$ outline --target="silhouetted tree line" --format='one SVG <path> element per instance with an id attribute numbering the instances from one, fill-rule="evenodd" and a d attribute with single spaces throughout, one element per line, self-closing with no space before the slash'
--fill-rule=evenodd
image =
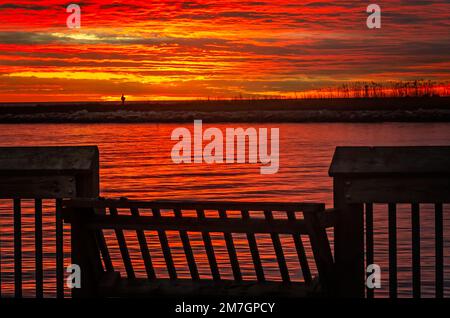
<path id="1" fill-rule="evenodd" d="M 302 98 L 373 98 L 396 97 L 425 97 L 448 96 L 450 95 L 450 82 L 437 82 L 429 80 L 415 80 L 413 81 L 405 81 L 373 82 L 358 82 L 346 83 L 336 87 L 330 87 L 302 93 L 300 93 Z"/>
<path id="2" fill-rule="evenodd" d="M 375 98 L 398 97 L 427 97 L 450 96 L 450 82 L 439 82 L 428 80 L 415 80 L 413 81 L 365 82 L 355 82 L 347 83 L 334 87 L 329 87 L 313 90 L 298 92 L 288 95 L 254 95 L 244 96 L 241 94 L 231 99 L 236 100 L 240 100 L 244 99 L 248 100 L 275 99 L 308 99 L 315 98 L 319 99 L 346 98 Z"/>

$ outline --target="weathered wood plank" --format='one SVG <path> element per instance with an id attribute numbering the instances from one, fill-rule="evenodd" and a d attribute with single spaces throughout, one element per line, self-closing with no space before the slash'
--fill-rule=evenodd
<path id="1" fill-rule="evenodd" d="M 2 243 L 0 239 L 0 300 L 2 297 L 2 254 L 3 256 L 2 251 Z M 0 229 L 2 226 L 1 217 L 0 220 Z"/>
<path id="2" fill-rule="evenodd" d="M 192 280 L 196 280 L 200 279 L 200 278 L 195 260 L 190 241 L 187 231 L 180 231 L 180 236 L 183 246 L 191 276 Z M 180 209 L 174 209 L 174 214 L 177 219 L 182 219 L 182 213 Z"/>
<path id="3" fill-rule="evenodd" d="M 158 235 L 166 264 L 170 279 L 177 279 L 177 273 L 174 264 L 169 244 L 165 230 L 168 230 L 161 227 L 147 228 L 147 229 L 152 230 L 157 230 Z M 156 208 L 152 209 L 153 215 L 153 219 L 160 222 L 164 222 L 164 218 L 162 217 L 159 209 Z M 144 217 L 140 217 L 140 220 L 143 220 Z"/>
<path id="4" fill-rule="evenodd" d="M 388 207 L 389 231 L 388 229 L 389 243 L 389 296 L 392 298 L 397 298 L 397 284 L 398 286 L 397 277 L 397 223 L 396 208 L 396 204 L 389 204 Z"/>
<path id="5" fill-rule="evenodd" d="M 56 228 L 56 276 L 57 298 L 64 298 L 64 253 L 63 230 L 62 207 L 62 203 L 61 199 L 56 199 L 55 206 L 55 212 L 56 220 L 55 224 Z"/>
<path id="6" fill-rule="evenodd" d="M 250 252 L 252 256 L 252 260 L 254 265 L 257 278 L 258 282 L 264 282 L 265 280 L 265 276 L 260 257 L 256 239 L 254 234 L 252 233 L 246 233 L 247 238 L 249 245 Z M 250 218 L 249 211 L 245 209 L 241 211 L 242 217 L 243 220 L 248 222 Z"/>
<path id="7" fill-rule="evenodd" d="M 386 178 L 377 178 L 372 178 L 347 180 L 345 189 L 345 199 L 350 203 L 363 203 L 367 202 L 376 203 L 426 203 L 445 202 L 450 200 L 450 178 L 446 177 L 437 177 L 433 178 L 429 177 Z"/>
<path id="8" fill-rule="evenodd" d="M 271 233 L 271 238 L 274 248 L 276 255 L 279 268 L 282 279 L 285 282 L 289 282 L 290 278 L 288 269 L 284 255 L 280 239 L 278 234 L 276 233 Z M 272 212 L 268 210 L 265 210 L 264 213 L 265 217 L 269 224 L 273 222 L 274 220 Z"/>
<path id="9" fill-rule="evenodd" d="M 160 298 L 164 295 L 170 296 L 173 299 L 181 301 L 184 299 L 192 299 L 193 295 L 202 300 L 214 299 L 233 298 L 231 294 L 236 295 L 244 295 L 241 298 L 253 299 L 257 301 L 266 298 L 275 298 L 272 296 L 265 297 L 261 295 L 275 295 L 279 299 L 289 299 L 294 302 L 296 299 L 306 297 L 310 294 L 308 288 L 302 282 L 292 282 L 288 284 L 276 281 L 269 281 L 261 283 L 253 281 L 246 280 L 239 282 L 232 280 L 224 280 L 216 281 L 209 279 L 203 279 L 196 281 L 189 279 L 178 279 L 175 285 L 170 279 L 158 279 L 153 281 L 138 278 L 132 281 L 125 279 L 120 280 L 115 289 L 105 289 L 105 297 L 124 297 L 129 299 L 135 297 Z"/>
<path id="10" fill-rule="evenodd" d="M 23 199 L 46 198 L 68 198 L 76 196 L 76 185 L 74 177 L 68 176 L 54 175 L 56 176 L 21 176 L 17 177 L 9 176 L 2 176 L 0 179 L 0 199 L 10 198 L 19 197 Z"/>
<path id="11" fill-rule="evenodd" d="M 93 209 L 86 209 L 82 210 L 78 209 L 72 212 L 73 215 L 71 219 L 71 262 L 80 266 L 82 271 L 81 280 L 81 288 L 72 288 L 72 297 L 76 298 L 93 297 L 99 297 L 98 284 L 105 273 L 101 261 L 100 252 L 94 232 L 85 227 L 85 221 L 94 213 Z"/>
<path id="12" fill-rule="evenodd" d="M 146 238 L 143 230 L 136 230 L 136 233 L 138 240 L 141 252 L 142 257 L 146 271 L 146 272 L 148 279 L 155 279 L 156 277 L 155 271 L 153 267 L 151 258 Z M 135 217 L 139 217 L 140 216 L 138 208 L 131 208 L 130 211 L 131 211 L 131 215 Z"/>
<path id="13" fill-rule="evenodd" d="M 114 267 L 111 258 L 105 238 L 102 230 L 100 229 L 95 231 L 95 236 L 105 267 L 106 271 L 110 272 L 114 271 Z"/>
<path id="14" fill-rule="evenodd" d="M 0 147 L 0 174 L 5 176 L 8 172 L 15 176 L 19 174 L 28 175 L 31 173 L 39 173 L 55 171 L 62 173 L 65 171 L 76 172 L 88 171 L 92 169 L 92 163 L 96 161 L 98 157 L 98 150 L 97 146 L 57 146 L 55 147 Z"/>
<path id="15" fill-rule="evenodd" d="M 321 213 L 320 218 L 321 225 L 325 228 L 333 228 L 335 225 L 335 221 L 336 209 L 332 208 L 328 208 L 330 209 L 325 209 L 323 213 Z M 319 210 L 323 208 L 318 206 L 316 208 Z"/>
<path id="16" fill-rule="evenodd" d="M 326 230 L 321 224 L 319 216 L 323 211 L 312 210 L 310 211 L 304 211 L 304 217 L 309 230 L 309 235 L 312 249 L 319 274 L 319 278 L 324 287 L 324 289 L 330 296 L 334 295 L 336 286 L 335 285 L 335 274 L 334 263 L 332 254 Z"/>
<path id="17" fill-rule="evenodd" d="M 135 274 L 134 271 L 130 257 L 124 234 L 122 230 L 123 229 L 115 228 L 115 233 L 118 243 L 123 262 L 127 273 L 127 277 L 133 279 L 135 278 Z M 110 213 L 112 217 L 118 217 L 118 213 L 116 208 L 110 208 Z"/>
<path id="18" fill-rule="evenodd" d="M 345 199 L 345 181 L 341 178 L 334 178 L 334 197 L 335 217 L 334 240 L 336 276 L 337 281 L 336 286 L 337 294 L 341 297 L 363 298 L 365 294 L 364 241 L 364 211 L 363 204 L 349 204 Z"/>
<path id="19" fill-rule="evenodd" d="M 119 200 L 109 199 L 103 200 L 89 199 L 76 199 L 66 200 L 64 203 L 66 207 L 79 207 L 106 208 L 110 207 L 121 208 L 129 208 L 133 207 L 142 208 L 194 210 L 200 209 L 207 210 L 221 210 L 219 209 L 242 211 L 242 210 L 261 211 L 267 210 L 284 211 L 292 210 L 301 211 L 305 209 L 317 207 L 325 209 L 325 205 L 322 203 L 289 203 L 267 202 L 260 203 L 250 202 L 209 201 L 174 201 L 170 200 L 158 201 Z"/>
<path id="20" fill-rule="evenodd" d="M 393 147 L 337 147 L 329 170 L 330 176 L 355 175 L 363 176 L 375 175 L 379 176 L 385 174 L 392 177 L 403 176 L 407 176 L 412 173 L 416 175 L 420 174 L 428 176 L 432 175 L 440 177 L 444 175 L 450 175 L 450 147 L 436 146 L 424 146 L 402 147 L 397 146 Z"/>
<path id="21" fill-rule="evenodd" d="M 421 298 L 421 262 L 420 260 L 421 256 L 420 250 L 421 246 L 420 241 L 420 208 L 419 204 L 412 204 L 411 208 L 412 244 L 412 259 L 413 281 L 413 298 Z"/>
<path id="22" fill-rule="evenodd" d="M 209 229 L 204 229 L 202 232 L 203 244 L 204 242 L 205 249 L 210 267 L 213 280 L 220 280 L 220 274 L 215 256 L 214 250 L 209 232 L 210 231 L 212 230 Z M 204 221 L 205 219 L 205 214 L 203 209 L 197 209 L 197 216 L 199 221 Z"/>
<path id="23" fill-rule="evenodd" d="M 103 295 L 108 294 L 113 290 L 116 289 L 119 284 L 120 284 L 121 276 L 119 272 L 111 271 L 106 271 L 102 276 L 98 284 L 98 288 L 99 292 Z M 134 283 L 138 280 L 134 278 L 133 283 Z"/>
<path id="24" fill-rule="evenodd" d="M 99 230 L 94 230 L 94 235 L 99 248 L 100 253 L 103 261 L 104 267 L 105 268 L 107 272 L 114 272 L 114 267 L 112 261 L 106 241 L 104 233 L 102 229 L 97 229 Z M 98 208 L 94 210 L 94 214 L 99 215 L 106 215 L 107 208 Z M 63 214 L 64 218 L 66 217 L 64 214 L 65 209 L 63 209 Z M 98 198 L 101 200 L 104 198 Z"/>
<path id="25" fill-rule="evenodd" d="M 372 264 L 374 264 L 374 246 L 373 213 L 373 205 L 372 203 L 368 203 L 365 205 L 366 209 L 366 267 Z M 374 298 L 374 289 L 372 288 L 367 288 L 367 298 L 370 298 L 368 299 Z"/>
<path id="26" fill-rule="evenodd" d="M 444 298 L 444 252 L 443 229 L 443 204 L 438 202 L 435 206 L 435 298 Z"/>
<path id="27" fill-rule="evenodd" d="M 22 237 L 21 214 L 21 199 L 13 199 L 14 219 L 14 282 L 15 298 L 22 298 Z"/>
<path id="28" fill-rule="evenodd" d="M 95 215 L 89 219 L 87 225 L 92 228 L 113 229 L 146 230 L 181 231 L 204 232 L 204 231 L 215 232 L 246 233 L 266 233 L 289 234 L 307 234 L 307 230 L 303 220 L 298 220 L 294 223 L 286 220 L 274 220 L 270 223 L 261 219 L 251 219 L 247 220 L 231 219 L 226 220 L 213 218 L 207 218 L 185 217 L 178 219 L 171 217 L 162 217 L 142 216 L 138 219 L 126 215 L 110 216 Z"/>
<path id="29" fill-rule="evenodd" d="M 242 276 L 234 244 L 232 234 L 229 232 L 225 232 L 224 237 L 226 244 L 229 257 L 233 273 L 234 278 L 237 282 L 242 280 Z M 225 220 L 227 219 L 227 215 L 226 210 L 221 209 L 220 211 L 219 209 L 219 217 Z"/>
<path id="30" fill-rule="evenodd" d="M 36 298 L 43 298 L 43 257 L 42 226 L 42 199 L 36 199 L 35 202 L 35 270 L 36 292 Z"/>
<path id="31" fill-rule="evenodd" d="M 300 234 L 293 234 L 292 237 L 294 241 L 294 244 L 296 248 L 297 256 L 299 260 L 304 280 L 306 284 L 310 284 L 312 280 L 311 272 L 309 266 L 309 265 L 306 254 Z M 288 220 L 295 222 L 296 220 L 295 211 L 288 211 Z"/>

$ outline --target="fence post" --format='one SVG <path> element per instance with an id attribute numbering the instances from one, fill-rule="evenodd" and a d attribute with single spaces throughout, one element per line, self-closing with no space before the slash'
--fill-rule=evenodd
<path id="1" fill-rule="evenodd" d="M 97 241 L 96 241 L 93 230 L 88 229 L 85 225 L 88 218 L 94 214 L 94 209 L 67 209 L 65 212 L 65 218 L 70 219 L 71 227 L 71 249 L 72 263 L 78 265 L 81 271 L 81 284 L 80 288 L 72 288 L 72 297 L 77 298 L 96 297 L 98 283 L 104 273 Z"/>
<path id="2" fill-rule="evenodd" d="M 364 297 L 364 282 L 365 278 L 364 261 L 364 227 L 363 204 L 348 204 L 345 199 L 345 185 L 349 182 L 342 178 L 334 178 L 334 205 L 336 209 L 335 216 L 334 240 L 336 284 L 336 294 L 340 297 Z"/>

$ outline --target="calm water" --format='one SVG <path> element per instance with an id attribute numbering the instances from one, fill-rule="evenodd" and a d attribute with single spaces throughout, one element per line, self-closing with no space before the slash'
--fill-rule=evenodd
<path id="1" fill-rule="evenodd" d="M 101 191 L 103 196 L 148 199 L 187 199 L 283 201 L 307 201 L 324 202 L 330 207 L 332 200 L 332 181 L 327 172 L 335 147 L 339 145 L 450 145 L 450 124 L 441 123 L 429 124 L 388 123 L 384 124 L 251 124 L 247 125 L 227 124 L 213 124 L 224 131 L 226 127 L 280 127 L 280 169 L 277 175 L 260 175 L 259 165 L 239 164 L 191 164 L 177 165 L 171 162 L 170 151 L 175 142 L 170 140 L 171 131 L 181 124 L 42 124 L 0 125 L 0 146 L 75 145 L 98 145 L 100 150 L 101 168 Z M 399 228 L 399 290 L 401 296 L 411 296 L 411 250 L 410 219 L 408 207 L 400 207 L 398 216 Z M 2 264 L 2 294 L 10 296 L 13 292 L 13 260 L 11 235 L 12 217 L 9 202 L 2 202 L 0 218 Z M 422 242 L 423 292 L 429 296 L 433 296 L 434 241 L 433 212 L 425 205 L 421 217 L 423 238 Z M 387 263 L 387 216 L 384 207 L 375 207 L 375 262 L 382 266 L 382 289 L 376 295 L 385 296 L 388 284 Z M 45 222 L 45 261 L 46 295 L 53 295 L 54 235 L 53 215 L 50 201 L 44 212 Z M 25 208 L 23 246 L 24 250 L 25 294 L 31 296 L 34 292 L 34 284 L 31 280 L 34 268 L 33 253 L 33 217 Z M 262 235 L 258 237 L 266 274 L 273 279 L 279 279 L 270 239 Z M 248 246 L 242 236 L 236 235 L 235 239 L 245 279 L 254 277 Z M 176 265 L 184 278 L 188 276 L 185 259 L 180 248 L 180 239 L 176 233 L 169 233 Z M 283 246 L 290 265 L 291 276 L 296 280 L 302 280 L 292 241 L 283 236 Z M 158 249 L 157 234 L 148 232 L 148 239 L 158 274 L 163 277 L 167 276 L 163 258 Z M 227 268 L 228 258 L 224 244 L 220 236 L 214 236 L 213 241 L 223 275 L 231 279 L 231 271 Z M 200 237 L 193 234 L 191 238 L 200 267 L 200 274 L 207 278 L 209 274 Z M 132 232 L 126 234 L 132 253 L 133 261 L 139 275 L 144 275 L 143 265 L 138 258 L 138 244 Z M 446 295 L 450 292 L 450 254 L 446 245 Z M 446 244 L 450 235 L 449 217 L 446 213 L 445 222 Z M 112 254 L 119 256 L 117 247 L 113 243 Z M 180 125 L 192 129 L 192 124 L 184 124 Z M 117 263 L 117 267 L 123 270 L 121 264 Z M 66 263 L 70 260 L 67 254 Z"/>

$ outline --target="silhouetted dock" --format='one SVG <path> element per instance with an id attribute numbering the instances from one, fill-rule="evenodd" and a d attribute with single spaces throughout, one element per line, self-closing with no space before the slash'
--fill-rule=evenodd
<path id="1" fill-rule="evenodd" d="M 337 147 L 329 172 L 334 181 L 334 207 L 328 210 L 323 203 L 281 203 L 202 201 L 138 201 L 123 199 L 116 200 L 99 198 L 99 153 L 96 146 L 88 147 L 26 147 L 0 148 L 0 198 L 12 200 L 14 249 L 14 284 L 15 298 L 23 297 L 22 204 L 24 200 L 34 200 L 35 284 L 35 297 L 44 297 L 43 248 L 50 242 L 44 242 L 43 211 L 43 200 L 54 199 L 55 246 L 55 280 L 58 299 L 64 297 L 65 268 L 64 263 L 63 225 L 70 226 L 70 263 L 79 265 L 81 269 L 81 288 L 72 289 L 72 297 L 110 297 L 133 296 L 142 297 L 184 295 L 210 295 L 305 297 L 374 297 L 374 290 L 366 288 L 366 267 L 374 262 L 374 213 L 383 213 L 387 216 L 388 232 L 389 294 L 393 299 L 398 295 L 397 231 L 398 204 L 408 204 L 410 208 L 411 228 L 412 291 L 414 297 L 420 297 L 422 285 L 421 242 L 421 204 L 432 204 L 434 208 L 434 264 L 435 298 L 444 298 L 444 222 L 445 204 L 450 202 L 450 147 Z M 281 280 L 272 280 L 266 277 L 256 236 L 260 234 L 269 235 Z M 244 277 L 233 234 L 243 234 L 249 247 L 256 279 L 249 279 Z M 162 278 L 157 276 L 145 231 L 156 231 L 169 278 Z M 175 265 L 167 233 L 173 231 L 179 234 L 190 277 L 181 277 Z M 221 233 L 228 257 L 232 278 L 224 278 L 219 267 L 211 233 Z M 293 240 L 303 282 L 291 281 L 292 270 L 283 249 L 281 236 L 288 236 Z M 124 232 L 134 234 L 139 246 L 140 260 L 144 265 L 146 277 L 137 277 Z M 190 233 L 200 233 L 205 255 L 197 255 L 191 244 Z M 120 252 L 117 256 L 110 253 L 111 243 L 104 236 L 106 230 L 113 231 Z M 207 262 L 211 275 L 206 278 L 199 270 L 198 259 L 203 258 Z M 308 258 L 305 247 L 308 243 L 312 247 L 312 259 Z M 335 231 L 330 245 L 327 229 Z M 383 206 L 383 212 L 375 212 L 374 205 Z M 114 266 L 119 262 L 123 265 L 123 273 Z M 4 253 L 0 245 L 0 259 Z M 312 268 L 318 269 L 316 278 Z"/>

